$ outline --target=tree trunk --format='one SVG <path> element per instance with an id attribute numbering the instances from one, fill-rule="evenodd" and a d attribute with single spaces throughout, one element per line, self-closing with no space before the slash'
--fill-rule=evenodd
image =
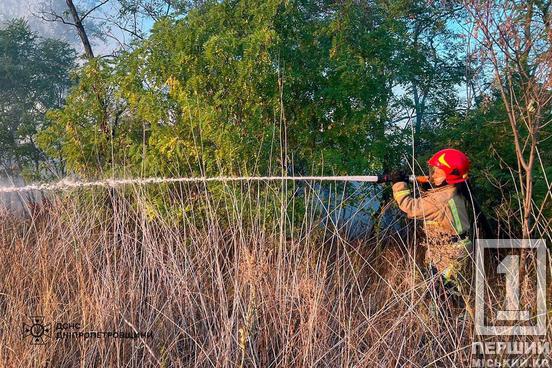
<path id="1" fill-rule="evenodd" d="M 72 0 L 65 0 L 68 7 L 76 27 L 80 38 L 83 45 L 86 57 L 91 60 L 94 56 L 90 42 L 81 20 L 80 16 L 79 16 L 75 6 L 74 5 Z"/>

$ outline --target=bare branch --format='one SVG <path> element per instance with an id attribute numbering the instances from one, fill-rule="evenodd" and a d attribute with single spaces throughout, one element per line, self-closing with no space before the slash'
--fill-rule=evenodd
<path id="1" fill-rule="evenodd" d="M 61 16 L 53 12 L 50 12 L 42 11 L 37 14 L 37 13 L 32 12 L 33 16 L 37 17 L 45 21 L 50 22 L 60 22 L 64 24 L 72 26 L 76 26 L 74 23 L 67 21 Z M 53 18 L 48 18 L 45 16 L 50 16 Z"/>
<path id="2" fill-rule="evenodd" d="M 111 0 L 104 0 L 100 2 L 100 3 L 89 10 L 80 18 L 81 22 L 84 21 L 87 16 L 94 11 L 98 9 L 109 2 Z"/>
<path id="3" fill-rule="evenodd" d="M 513 144 L 519 169 L 516 190 L 522 194 L 522 202 L 520 208 L 522 215 L 522 237 L 527 239 L 536 228 L 540 215 L 533 216 L 533 209 L 539 207 L 533 204 L 533 172 L 538 153 L 539 135 L 542 128 L 542 111 L 546 111 L 552 98 L 545 81 L 549 73 L 548 65 L 541 67 L 550 53 L 550 44 L 542 46 L 541 41 L 550 39 L 548 10 L 550 6 L 550 1 L 540 3 L 543 14 L 544 27 L 538 23 L 534 0 L 520 3 L 507 0 L 503 2 L 470 0 L 465 0 L 464 4 L 468 13 L 484 36 L 480 40 L 478 35 L 472 36 L 481 46 L 485 57 L 490 63 L 496 83 L 496 87 L 501 97 L 510 125 L 513 136 Z M 536 221 L 532 226 L 531 220 Z"/>

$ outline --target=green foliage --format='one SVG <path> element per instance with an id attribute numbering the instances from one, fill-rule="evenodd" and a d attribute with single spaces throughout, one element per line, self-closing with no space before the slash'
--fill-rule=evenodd
<path id="1" fill-rule="evenodd" d="M 36 175 L 40 170 L 40 164 L 43 160 L 43 156 L 35 143 L 37 129 L 43 128 L 47 123 L 45 119 L 45 112 L 51 108 L 59 108 L 63 103 L 63 98 L 70 83 L 69 70 L 74 67 L 75 53 L 66 43 L 51 39 L 40 39 L 31 31 L 25 21 L 15 18 L 0 30 L 0 163 L 7 172 L 21 172 L 25 170 L 29 170 Z"/>
<path id="2" fill-rule="evenodd" d="M 108 65 L 98 60 L 92 60 L 80 70 L 78 84 L 71 92 L 63 109 L 52 110 L 48 112 L 48 118 L 54 123 L 39 133 L 38 142 L 45 152 L 51 156 L 61 155 L 70 169 L 79 172 L 93 172 L 100 164 L 100 167 L 111 160 L 110 151 L 110 145 L 115 144 L 109 140 L 111 129 L 108 121 L 112 116 L 116 116 L 117 112 L 112 111 L 116 106 L 113 101 L 113 90 L 110 84 L 111 77 Z"/>
<path id="3" fill-rule="evenodd" d="M 210 1 L 193 9 L 182 18 L 166 18 L 156 23 L 149 38 L 132 51 L 121 56 L 112 64 L 95 61 L 81 70 L 80 84 L 72 92 L 65 107 L 49 114 L 54 124 L 41 135 L 41 145 L 50 152 L 61 148 L 71 170 L 88 173 L 110 170 L 124 164 L 125 169 L 147 174 L 277 172 L 281 167 L 302 172 L 323 170 L 336 172 L 363 173 L 381 168 L 392 156 L 386 133 L 388 107 L 392 92 L 397 43 L 394 34 L 396 20 L 388 17 L 376 3 L 349 1 L 339 5 L 330 1 L 239 0 L 218 2 Z"/>
<path id="4" fill-rule="evenodd" d="M 504 107 L 497 91 L 479 99 L 476 107 L 467 115 L 455 114 L 448 117 L 438 129 L 432 132 L 425 132 L 432 141 L 442 146 L 457 148 L 467 153 L 471 160 L 471 181 L 476 189 L 476 196 L 481 202 L 487 214 L 494 217 L 506 226 L 515 228 L 517 226 L 512 219 L 512 214 L 509 210 L 519 208 L 522 198 L 518 182 L 518 170 L 516 156 L 513 144 L 513 136 Z M 539 150 L 540 158 L 533 172 L 534 201 L 538 204 L 545 203 L 542 216 L 549 219 L 552 214 L 552 206 L 550 201 L 545 201 L 545 197 L 550 194 L 547 181 L 552 177 L 552 151 L 544 143 Z M 541 133 L 541 139 L 544 141 L 552 136 L 552 126 L 545 126 Z"/>

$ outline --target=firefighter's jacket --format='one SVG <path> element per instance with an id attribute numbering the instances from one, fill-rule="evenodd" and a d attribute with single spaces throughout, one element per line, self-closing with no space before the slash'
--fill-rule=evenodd
<path id="1" fill-rule="evenodd" d="M 401 210 L 406 213 L 407 217 L 423 221 L 426 238 L 425 244 L 426 248 L 426 262 L 433 264 L 441 272 L 445 272 L 454 261 L 464 256 L 469 252 L 471 245 L 468 238 L 471 231 L 471 224 L 467 209 L 466 199 L 459 193 L 454 185 L 447 185 L 422 192 L 420 198 L 414 198 L 406 182 L 398 182 L 393 185 L 393 196 Z"/>

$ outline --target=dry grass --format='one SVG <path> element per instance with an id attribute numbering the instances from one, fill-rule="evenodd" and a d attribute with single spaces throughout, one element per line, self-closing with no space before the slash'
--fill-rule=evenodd
<path id="1" fill-rule="evenodd" d="M 4 367 L 313 367 L 451 367 L 468 365 L 474 325 L 467 319 L 443 315 L 447 308 L 431 309 L 434 300 L 427 291 L 430 281 L 423 277 L 417 264 L 413 239 L 401 237 L 390 229 L 371 238 L 349 242 L 343 237 L 338 226 L 329 221 L 322 227 L 311 200 L 312 192 L 294 197 L 263 184 L 249 186 L 221 186 L 209 189 L 189 186 L 172 187 L 154 195 L 137 188 L 123 193 L 74 193 L 64 197 L 58 196 L 30 210 L 30 215 L 23 219 L 5 214 L 0 221 L 1 262 L 0 281 L 1 362 Z M 31 345 L 28 338 L 22 339 L 22 326 L 34 315 L 44 316 L 45 323 L 78 322 L 82 331 L 132 331 L 151 332 L 154 336 L 141 339 L 88 338 L 56 339 L 54 331 L 44 345 Z"/>

